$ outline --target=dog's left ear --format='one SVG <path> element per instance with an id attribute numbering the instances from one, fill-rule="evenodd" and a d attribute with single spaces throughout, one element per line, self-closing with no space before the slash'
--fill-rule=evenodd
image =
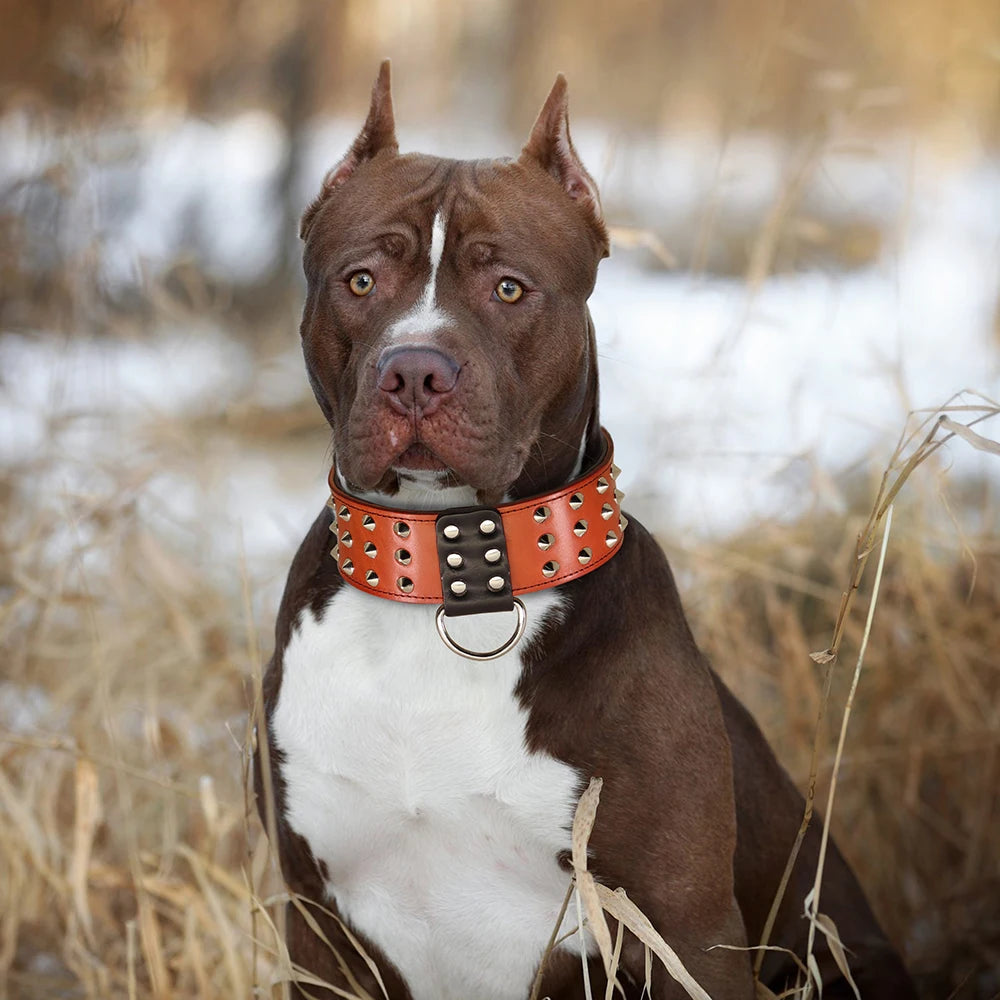
<path id="1" fill-rule="evenodd" d="M 528 141 L 522 151 L 520 162 L 534 161 L 558 181 L 568 195 L 579 204 L 595 227 L 601 246 L 603 257 L 608 255 L 609 244 L 597 185 L 584 167 L 576 152 L 571 140 L 568 121 L 568 90 L 565 78 L 560 72 L 535 123 Z"/>
<path id="2" fill-rule="evenodd" d="M 386 59 L 381 63 L 379 73 L 372 90 L 370 109 L 364 125 L 344 158 L 325 175 L 320 193 L 304 213 L 300 224 L 299 235 L 302 240 L 306 239 L 316 213 L 333 190 L 349 179 L 360 163 L 373 158 L 377 154 L 386 150 L 395 155 L 399 150 L 394 128 L 394 116 L 391 92 L 390 60 Z"/>

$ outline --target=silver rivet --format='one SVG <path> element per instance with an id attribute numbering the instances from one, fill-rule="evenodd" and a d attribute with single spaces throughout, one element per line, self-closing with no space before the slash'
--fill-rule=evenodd
<path id="1" fill-rule="evenodd" d="M 606 536 L 606 543 L 609 548 L 613 547 L 618 541 L 618 537 L 613 531 L 609 531 Z"/>
<path id="2" fill-rule="evenodd" d="M 615 513 L 614 508 L 609 504 L 604 504 L 602 507 L 601 514 L 602 518 L 606 520 L 610 519 Z"/>
<path id="3" fill-rule="evenodd" d="M 341 570 L 349 575 L 353 574 L 354 570 L 354 565 L 351 559 L 345 559 L 341 566 Z"/>
<path id="4" fill-rule="evenodd" d="M 457 553 L 451 553 L 447 555 L 446 561 L 448 565 L 453 568 L 460 568 L 463 564 L 463 559 L 461 555 Z"/>
<path id="5" fill-rule="evenodd" d="M 374 558 L 377 554 L 377 549 L 374 543 L 369 541 L 364 544 L 363 550 L 365 555 L 369 557 Z"/>
<path id="6" fill-rule="evenodd" d="M 399 577 L 396 582 L 398 589 L 404 593 L 410 593 L 413 591 L 414 587 L 413 581 L 409 578 L 405 577 Z"/>
<path id="7" fill-rule="evenodd" d="M 544 551 L 551 547 L 555 540 L 552 534 L 547 533 L 540 536 L 537 541 L 538 548 Z"/>
<path id="8" fill-rule="evenodd" d="M 341 506 L 338 512 L 339 517 L 344 520 L 350 520 L 350 509 L 346 506 Z"/>
<path id="9" fill-rule="evenodd" d="M 444 537 L 450 540 L 458 539 L 460 531 L 457 525 L 449 524 L 443 528 Z"/>
<path id="10" fill-rule="evenodd" d="M 379 582 L 379 578 L 377 574 L 374 570 L 368 570 L 365 574 L 365 579 L 368 584 L 373 587 L 377 586 Z"/>
<path id="11" fill-rule="evenodd" d="M 464 595 L 467 590 L 467 586 L 465 582 L 460 580 L 456 580 L 451 583 L 450 588 L 453 594 L 459 597 Z"/>
<path id="12" fill-rule="evenodd" d="M 503 577 L 499 576 L 494 576 L 488 580 L 488 585 L 489 589 L 495 592 L 498 592 L 503 589 L 505 582 Z"/>
<path id="13" fill-rule="evenodd" d="M 621 475 L 621 469 L 617 465 L 613 464 L 611 469 L 612 475 L 616 478 Z"/>
<path id="14" fill-rule="evenodd" d="M 401 548 L 396 550 L 394 554 L 395 560 L 401 565 L 409 565 L 411 561 L 411 555 L 409 551 Z"/>
<path id="15" fill-rule="evenodd" d="M 575 510 L 582 506 L 584 499 L 583 495 L 580 493 L 574 493 L 569 500 L 569 504 L 571 509 Z"/>
<path id="16" fill-rule="evenodd" d="M 409 525 L 405 522 L 399 521 L 394 524 L 393 528 L 394 532 L 398 537 L 403 538 L 409 537 L 410 531 Z"/>
<path id="17" fill-rule="evenodd" d="M 496 523 L 491 519 L 487 518 L 482 521 L 479 526 L 479 531 L 484 535 L 491 535 L 496 529 Z"/>
<path id="18" fill-rule="evenodd" d="M 536 508 L 533 514 L 533 517 L 536 523 L 543 523 L 551 514 L 551 509 L 547 506 L 543 505 Z"/>
<path id="19" fill-rule="evenodd" d="M 491 564 L 499 562 L 501 558 L 501 550 L 493 548 L 486 551 L 484 556 L 487 563 L 491 563 Z"/>
<path id="20" fill-rule="evenodd" d="M 576 536 L 580 537 L 586 533 L 588 526 L 588 522 L 585 520 L 578 520 L 574 526 L 573 531 Z"/>
<path id="21" fill-rule="evenodd" d="M 609 489 L 609 485 L 608 480 L 604 477 L 600 477 L 597 481 L 596 485 L 596 489 L 599 494 L 603 494 Z"/>
<path id="22" fill-rule="evenodd" d="M 592 550 L 588 547 L 581 549 L 577 558 L 581 565 L 587 565 L 592 557 Z"/>
<path id="23" fill-rule="evenodd" d="M 368 530 L 374 530 L 375 526 L 375 522 L 374 518 L 369 515 L 364 515 L 362 522 L 363 527 Z"/>
<path id="24" fill-rule="evenodd" d="M 340 543 L 346 547 L 352 546 L 353 542 L 352 537 L 350 533 L 345 531 L 340 536 Z"/>
<path id="25" fill-rule="evenodd" d="M 559 568 L 559 563 L 556 561 L 549 561 L 544 564 L 542 568 L 543 575 L 547 578 L 550 578 L 558 572 Z"/>

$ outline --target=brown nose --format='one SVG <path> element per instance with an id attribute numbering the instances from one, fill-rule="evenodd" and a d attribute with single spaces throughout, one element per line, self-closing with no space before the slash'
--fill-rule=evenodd
<path id="1" fill-rule="evenodd" d="M 418 416 L 426 416 L 436 409 L 443 398 L 454 389 L 461 368 L 454 359 L 435 348 L 425 347 L 397 347 L 383 352 L 377 366 L 378 387 L 386 396 L 390 404 L 400 412 L 407 414 L 416 409 Z"/>

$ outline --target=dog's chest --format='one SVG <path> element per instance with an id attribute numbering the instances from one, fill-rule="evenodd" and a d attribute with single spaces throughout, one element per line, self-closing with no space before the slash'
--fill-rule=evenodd
<path id="1" fill-rule="evenodd" d="M 529 993 L 534 972 L 557 918 L 570 878 L 557 864 L 557 853 L 568 848 L 573 807 L 580 789 L 578 773 L 553 758 L 525 750 L 525 714 L 513 694 L 522 666 L 516 653 L 481 664 L 448 653 L 434 630 L 433 608 L 378 601 L 344 586 L 318 619 L 306 608 L 284 653 L 281 691 L 272 719 L 272 735 L 282 754 L 288 821 L 306 839 L 328 878 L 327 888 L 345 919 L 383 950 L 405 978 L 415 999 L 459 997 L 522 998 Z M 559 599 L 550 593 L 529 596 L 529 635 L 546 613 L 559 613 Z M 509 623 L 500 621 L 496 633 L 465 638 L 471 645 L 500 642 Z"/>

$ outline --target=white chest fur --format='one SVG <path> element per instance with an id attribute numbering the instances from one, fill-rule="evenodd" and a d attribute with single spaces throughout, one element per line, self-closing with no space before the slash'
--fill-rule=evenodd
<path id="1" fill-rule="evenodd" d="M 512 693 L 522 668 L 516 651 L 490 663 L 471 662 L 447 651 L 435 632 L 432 607 L 380 601 L 343 586 L 319 620 L 306 608 L 284 653 L 281 692 L 272 719 L 272 736 L 282 752 L 288 820 L 328 868 L 328 891 L 344 917 L 386 953 L 402 974 L 416 1000 L 478 997 L 482 1000 L 524 1000 L 570 881 L 555 859 L 558 851 L 570 848 L 569 827 L 581 781 L 576 771 L 553 758 L 525 750 L 525 713 Z M 478 649 L 500 644 L 513 616 L 456 621 L 456 638 Z M 528 639 L 546 614 L 560 614 L 560 597 L 547 592 L 527 596 Z M 576 924 L 568 916 L 564 931 Z"/>

